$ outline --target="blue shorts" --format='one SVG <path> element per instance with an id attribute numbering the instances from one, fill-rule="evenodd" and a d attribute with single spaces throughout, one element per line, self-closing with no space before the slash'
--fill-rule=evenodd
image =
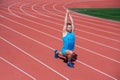
<path id="1" fill-rule="evenodd" d="M 66 49 L 61 49 L 62 55 L 66 55 Z"/>
<path id="2" fill-rule="evenodd" d="M 66 50 L 68 49 L 61 49 L 62 55 L 66 55 Z M 72 49 L 71 51 L 73 51 Z"/>

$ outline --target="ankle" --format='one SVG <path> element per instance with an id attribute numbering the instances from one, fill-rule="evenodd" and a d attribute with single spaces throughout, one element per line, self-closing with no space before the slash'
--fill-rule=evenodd
<path id="1" fill-rule="evenodd" d="M 69 61 L 68 61 L 67 63 L 73 63 Z"/>

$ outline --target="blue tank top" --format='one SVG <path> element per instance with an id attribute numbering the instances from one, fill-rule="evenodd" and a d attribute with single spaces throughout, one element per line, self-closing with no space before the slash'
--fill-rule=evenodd
<path id="1" fill-rule="evenodd" d="M 69 33 L 68 31 L 65 37 L 64 35 L 63 39 L 62 37 L 63 42 L 63 46 L 62 49 L 69 50 L 74 50 L 75 38 L 74 32 Z"/>

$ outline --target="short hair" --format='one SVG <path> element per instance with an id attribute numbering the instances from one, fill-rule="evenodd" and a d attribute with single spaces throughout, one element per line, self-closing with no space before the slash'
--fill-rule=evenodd
<path id="1" fill-rule="evenodd" d="M 66 23 L 67 27 L 69 25 L 73 25 L 70 23 Z"/>

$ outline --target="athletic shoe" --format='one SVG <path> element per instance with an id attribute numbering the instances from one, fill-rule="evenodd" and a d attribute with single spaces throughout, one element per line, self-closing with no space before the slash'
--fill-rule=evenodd
<path id="1" fill-rule="evenodd" d="M 54 58 L 58 58 L 58 55 L 57 50 L 54 50 Z"/>
<path id="2" fill-rule="evenodd" d="M 68 61 L 67 66 L 73 68 L 74 67 L 72 63 L 73 62 L 69 62 Z"/>

